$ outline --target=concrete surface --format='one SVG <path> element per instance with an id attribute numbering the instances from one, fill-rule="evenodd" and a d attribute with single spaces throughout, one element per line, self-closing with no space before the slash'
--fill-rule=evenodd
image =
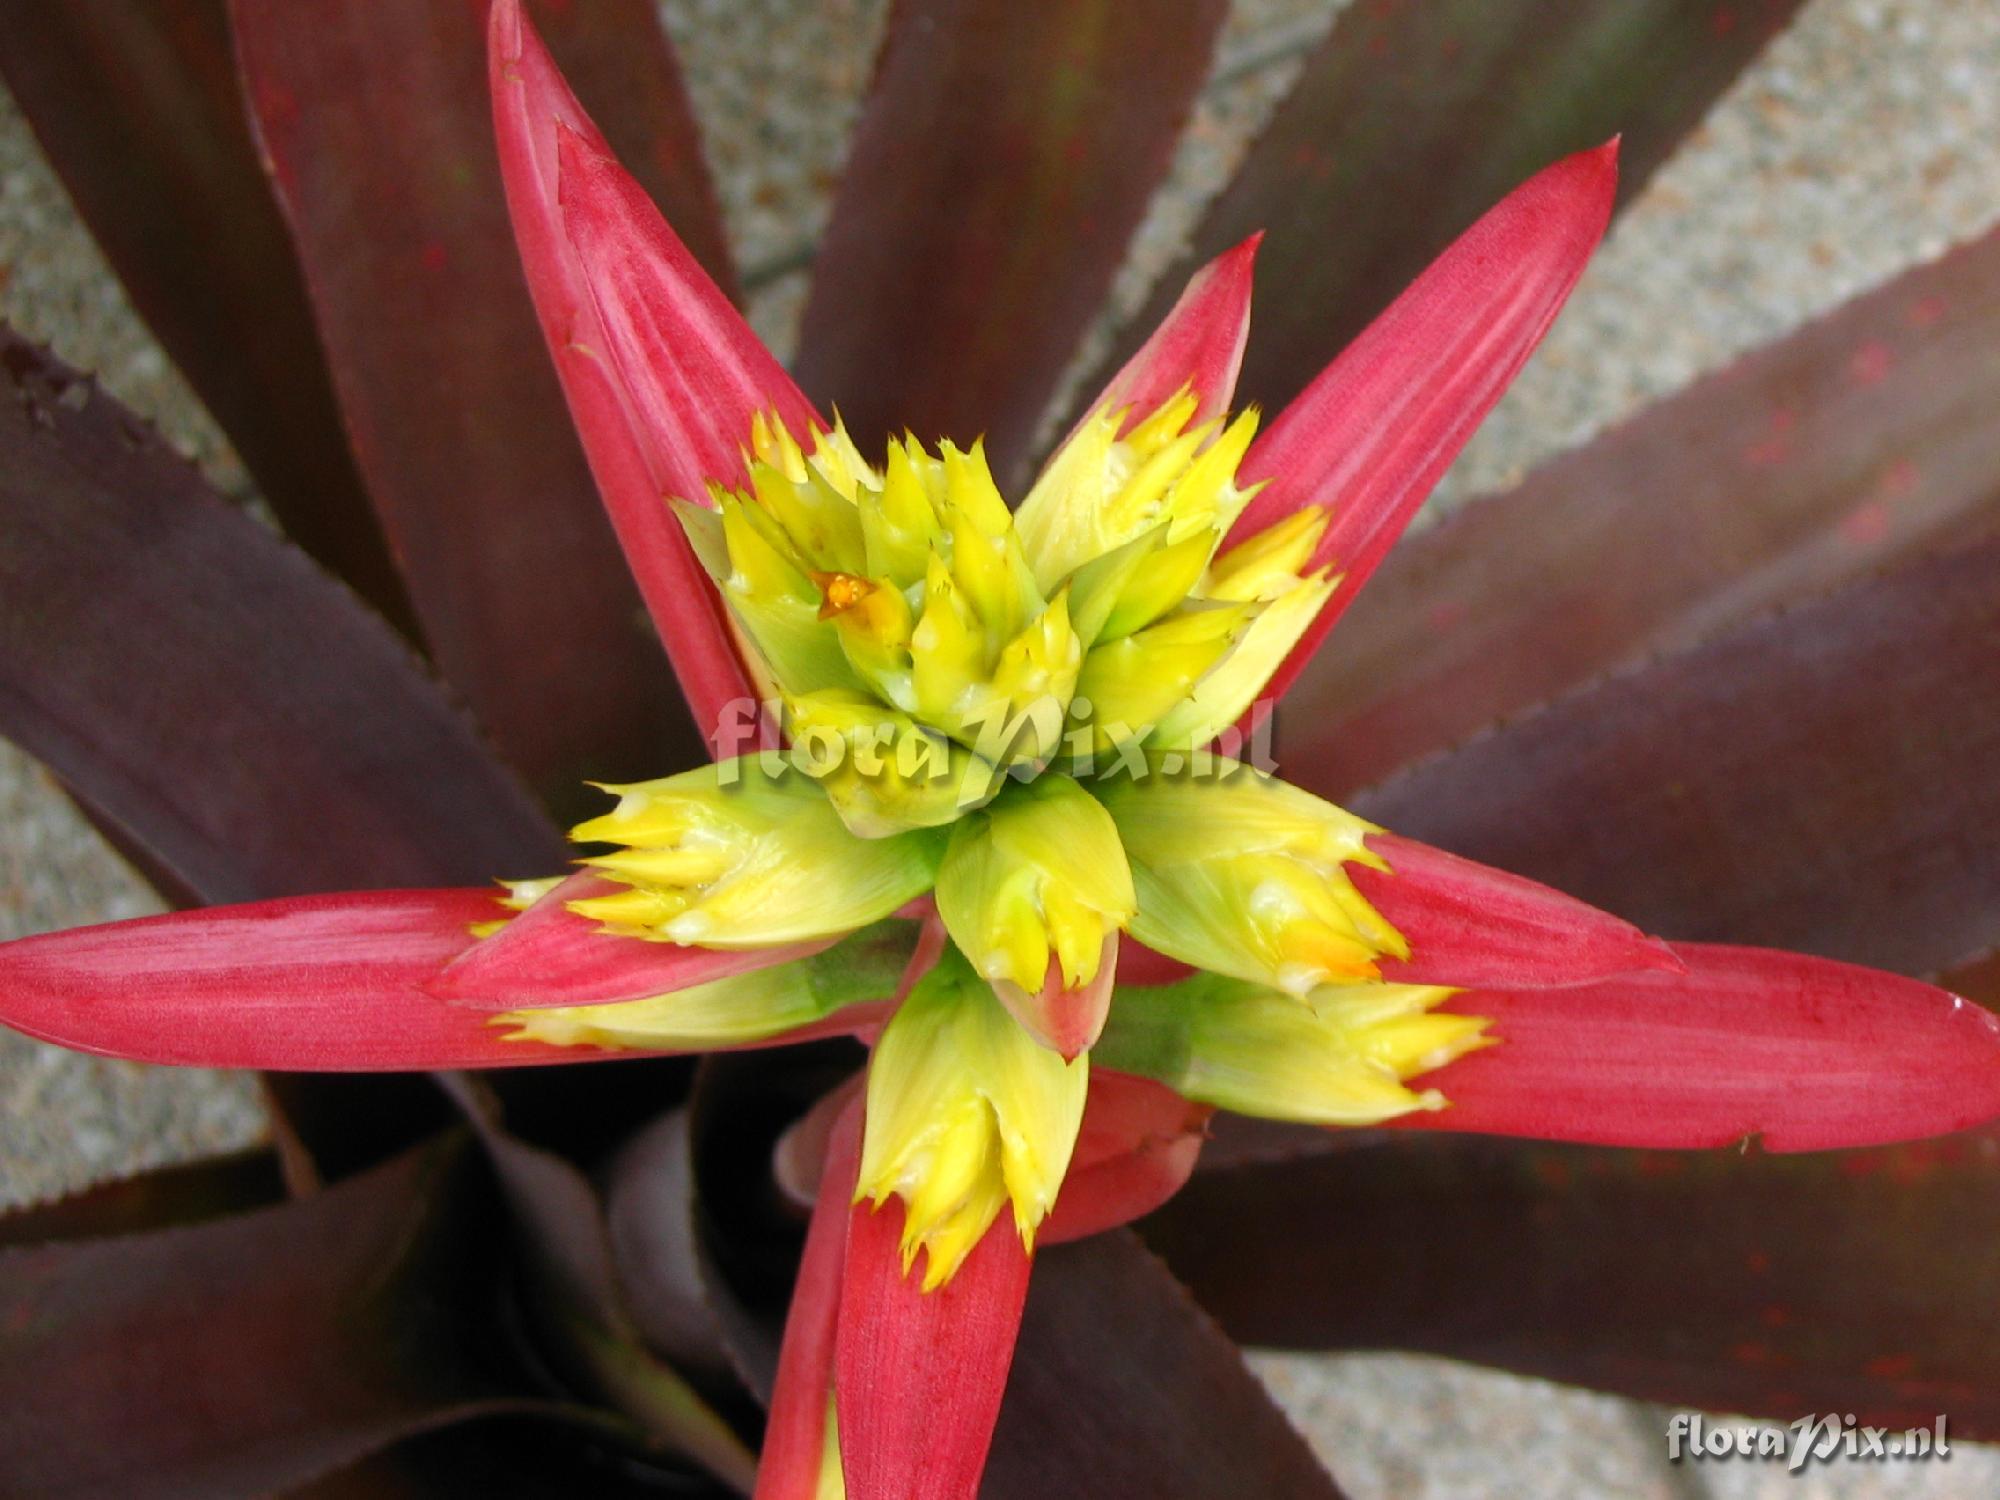
<path id="1" fill-rule="evenodd" d="M 1616 227 L 1547 344 L 1445 482 L 1442 504 L 1502 482 L 1699 374 L 2000 218 L 2000 7 L 1989 0 L 1814 0 Z M 1838 1465 L 1794 1478 L 1766 1464 L 1667 1465 L 1660 1410 L 1411 1356 L 1262 1357 L 1256 1367 L 1360 1500 L 1473 1495 L 1972 1500 L 2000 1494 L 2000 1453 L 1961 1447 L 1947 1464 Z M 800 269 L 823 215 L 884 11 L 881 0 L 667 0 L 743 262 L 757 290 L 753 319 L 780 350 L 789 344 L 806 282 Z M 255 1139 L 262 1121 L 248 1080 L 79 1058 L 0 1033 L 0 1204 L 32 1200 L 103 1176 Z M 104 379 L 239 496 L 248 488 L 229 448 L 131 314 L 11 105 L 0 98 L 0 314 Z M 1334 0 L 1236 0 L 1217 71 L 1114 298 L 1114 313 L 1135 305 L 1338 8 Z M 0 938 L 155 909 L 151 895 L 69 808 L 45 772 L 0 743 Z"/>

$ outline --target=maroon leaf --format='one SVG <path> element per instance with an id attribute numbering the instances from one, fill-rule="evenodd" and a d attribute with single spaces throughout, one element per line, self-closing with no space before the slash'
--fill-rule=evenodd
<path id="1" fill-rule="evenodd" d="M 1579 451 L 1548 464 L 1514 490 L 1473 504 L 1395 551 L 1278 714 L 1281 741 L 1330 795 L 1343 792 L 1652 650 L 1684 646 L 1949 538 L 2000 528 L 2000 370 L 1990 351 L 2000 337 L 2000 233 L 1993 233 L 1878 290 L 1657 406 Z"/>
<path id="2" fill-rule="evenodd" d="M 2000 1009 L 2000 949 L 1956 966 L 1941 975 L 1939 982 L 1954 993 L 1976 1000 L 1990 1008 Z"/>
<path id="3" fill-rule="evenodd" d="M 1820 600 L 1573 695 L 1388 781 L 1352 802 L 1366 817 L 1551 885 L 1673 937 L 1795 949 L 1910 974 L 1934 972 L 1992 949 L 2000 926 L 2000 740 L 2000 636 L 2000 540 L 1988 540 L 1851 585 Z"/>
<path id="4" fill-rule="evenodd" d="M 436 1145 L 313 1198 L 174 1231 L 11 1250 L 0 1256 L 0 1491 L 41 1496 L 256 1494 L 301 1482 L 409 1433 L 486 1411 L 561 1408 L 530 1393 L 493 1343 L 492 1273 L 479 1271 L 493 1228 L 491 1199 L 461 1140 Z"/>
<path id="5" fill-rule="evenodd" d="M 272 0 L 236 0 L 233 12 L 251 107 L 299 250 L 357 454 L 439 661 L 516 764 L 550 797 L 575 796 L 580 779 L 651 773 L 699 755 L 597 499 L 541 342 L 510 233 L 489 115 L 482 6 L 451 0 L 325 10 Z M 545 6 L 548 37 L 599 120 L 696 243 L 718 258 L 722 246 L 676 69 L 649 3 L 609 0 L 591 7 Z"/>
<path id="6" fill-rule="evenodd" d="M 448 1125 L 456 1117 L 431 1076 L 418 1073 L 328 1074 L 266 1071 L 259 1076 L 273 1139 L 289 1188 L 299 1196 L 389 1159 Z"/>
<path id="7" fill-rule="evenodd" d="M 755 1457 L 718 1414 L 677 1371 L 653 1358 L 643 1346 L 626 1305 L 599 1195 L 580 1170 L 564 1158 L 528 1144 L 505 1129 L 495 1097 L 481 1082 L 468 1075 L 441 1075 L 442 1082 L 475 1128 L 499 1178 L 524 1252 L 524 1313 L 539 1350 L 561 1376 L 628 1414 L 656 1442 L 690 1457 L 746 1494 L 754 1482 Z"/>
<path id="8" fill-rule="evenodd" d="M 1172 1496 L 1177 1500 L 1337 1500 L 1340 1492 L 1217 1327 L 1129 1231 L 1119 1231 L 1039 1253 L 1012 1371 L 981 1493 L 993 1500 L 1038 1500 L 1049 1495 Z"/>
<path id="9" fill-rule="evenodd" d="M 141 315 L 232 440 L 289 536 L 399 624 L 409 625 L 408 603 L 349 452 L 291 244 L 247 127 L 224 0 L 169 0 L 137 7 L 120 0 L 80 0 L 60 5 L 8 0 L 0 6 L 0 71 Z"/>
<path id="10" fill-rule="evenodd" d="M 801 333 L 798 376 L 811 397 L 837 406 L 868 448 L 901 428 L 968 441 L 984 432 L 996 473 L 1016 478 L 1024 448 L 1080 332 L 1095 311 L 1169 158 L 1175 136 L 1207 71 L 1213 39 L 1226 8 L 1219 0 L 1158 0 L 1140 16 L 1114 0 L 1030 7 L 999 0 L 898 0 L 822 249 Z"/>
<path id="11" fill-rule="evenodd" d="M 701 1215 L 695 1192 L 688 1110 L 679 1108 L 665 1114 L 634 1136 L 616 1155 L 606 1173 L 605 1218 L 610 1254 L 636 1330 L 677 1370 L 711 1388 L 734 1378 L 735 1372 L 711 1300 L 708 1280 L 711 1270 L 701 1242 Z"/>
<path id="12" fill-rule="evenodd" d="M 534 1418 L 495 1417 L 458 1424 L 404 1441 L 391 1450 L 286 1495 L 285 1500 L 538 1500 L 556 1496 L 588 1496 L 592 1500 L 726 1500 L 740 1492 L 664 1458 L 639 1454 L 574 1425 L 562 1426 Z"/>
<path id="13" fill-rule="evenodd" d="M 1442 1138 L 1202 1175 L 1145 1228 L 1148 1240 L 1232 1334 L 1246 1341 L 1297 1348 L 1393 1348 L 1425 1351 L 1682 1405 L 1793 1420 L 1809 1412 L 1852 1412 L 1866 1425 L 1926 1425 L 1946 1411 L 1953 1436 L 2000 1436 L 2000 1324 L 1990 1292 L 2000 1274 L 2000 1134 L 1990 1128 L 1941 1140 L 1839 1154 L 1649 1153 Z"/>
<path id="14" fill-rule="evenodd" d="M 290 547 L 223 501 L 131 414 L 31 343 L 0 331 L 0 731 L 43 760 L 202 899 L 224 901 L 343 887 L 438 883 L 553 867 L 562 844 L 391 633 Z"/>
<path id="15" fill-rule="evenodd" d="M 703 1325 L 690 1317 L 669 1325 L 658 1318 L 662 1302 L 690 1313 L 692 1300 L 704 1306 L 730 1363 L 744 1384 L 768 1403 L 776 1374 L 782 1333 L 806 1233 L 808 1208 L 778 1182 L 774 1170 L 780 1142 L 801 1117 L 854 1076 L 864 1056 L 854 1043 L 842 1039 L 758 1054 L 715 1055 L 703 1060 L 690 1104 L 687 1148 L 693 1172 L 695 1251 L 692 1285 L 680 1263 L 662 1252 L 679 1230 L 664 1205 L 644 1190 L 639 1175 L 650 1159 L 642 1137 L 614 1164 L 608 1183 L 620 1272 L 633 1291 L 633 1305 L 649 1340 L 659 1348 Z"/>
<path id="16" fill-rule="evenodd" d="M 0 1246 L 21 1246 L 54 1241 L 127 1234 L 199 1222 L 276 1202 L 284 1196 L 284 1182 L 275 1152 L 259 1147 L 187 1164 L 169 1166 L 101 1183 L 74 1194 L 0 1214 Z"/>
<path id="17" fill-rule="evenodd" d="M 1196 232 L 1185 261 L 1163 277 L 1151 305 L 1134 320 L 1134 344 L 1164 311 L 1190 269 L 1257 229 L 1268 231 L 1259 260 L 1259 316 L 1241 373 L 1239 396 L 1277 410 L 1476 217 L 1517 183 L 1549 162 L 1622 133 L 1621 194 L 1629 200 L 1769 37 L 1789 19 L 1799 0 L 1588 0 L 1555 8 L 1490 5 L 1483 0 L 1434 0 L 1430 3 L 1356 5 L 1345 10 Z"/>

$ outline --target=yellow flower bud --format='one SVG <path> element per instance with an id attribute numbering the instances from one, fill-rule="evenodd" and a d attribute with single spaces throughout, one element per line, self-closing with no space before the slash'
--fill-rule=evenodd
<path id="1" fill-rule="evenodd" d="M 941 514 L 950 543 L 950 568 L 955 582 L 980 624 L 985 639 L 993 645 L 1015 638 L 1042 607 L 1043 599 L 1030 572 L 1011 516 L 991 477 L 981 444 L 963 452 L 948 442 L 941 446 L 944 489 Z"/>
<path id="2" fill-rule="evenodd" d="M 1061 746 L 1064 725 L 1083 659 L 1082 647 L 1070 624 L 1065 596 L 1060 594 L 999 652 L 990 672 L 963 692 L 945 724 L 987 762 L 1006 768 L 1024 763 L 1040 768 Z"/>
<path id="3" fill-rule="evenodd" d="M 833 624 L 841 648 L 856 677 L 887 702 L 905 710 L 915 707 L 911 641 L 914 623 L 908 599 L 890 578 L 866 578 L 836 573 L 820 573 L 812 576 L 823 597 L 817 618 Z"/>
<path id="4" fill-rule="evenodd" d="M 1248 410 L 1226 427 L 1215 421 L 1187 430 L 1200 402 L 1185 388 L 1120 435 L 1126 412 L 1105 410 L 1086 418 L 1049 463 L 1017 513 L 1016 523 L 1036 578 L 1045 591 L 1155 526 L 1167 524 L 1169 542 L 1178 544 L 1197 532 L 1225 533 L 1250 496 L 1235 485 L 1235 471 L 1257 429 L 1257 413 Z"/>
<path id="5" fill-rule="evenodd" d="M 862 522 L 869 573 L 890 578 L 900 588 L 908 588 L 925 580 L 933 555 L 939 551 L 943 531 L 931 494 L 934 487 L 941 491 L 942 477 L 937 465 L 914 440 L 890 440 L 878 501 L 862 507 Z"/>
<path id="6" fill-rule="evenodd" d="M 621 799 L 612 811 L 576 827 L 571 836 L 580 842 L 610 841 L 624 848 L 586 861 L 627 889 L 570 903 L 572 910 L 622 934 L 708 947 L 754 947 L 844 933 L 885 917 L 931 887 L 942 851 L 943 835 L 921 830 L 881 838 L 856 839 L 816 781 L 782 762 L 771 768 L 752 755 L 650 782 L 611 788 Z"/>
<path id="7" fill-rule="evenodd" d="M 1010 1201 L 1017 1231 L 1031 1251 L 1036 1229 L 1055 1203 L 1081 1123 L 1088 1081 L 1088 1060 L 1067 1061 L 1030 1040 L 956 951 L 948 948 L 937 966 L 919 982 L 884 1030 L 870 1061 L 862 1154 L 855 1201 L 882 1205 L 893 1193 L 905 1201 L 903 1255 L 906 1274 L 920 1249 L 927 1254 L 922 1287 L 928 1291 L 946 1282 Z"/>
<path id="8" fill-rule="evenodd" d="M 1326 1125 L 1368 1126 L 1412 1111 L 1443 1109 L 1447 1101 L 1435 1090 L 1412 1091 L 1404 1082 L 1493 1041 L 1484 1035 L 1487 1019 L 1433 1009 L 1456 992 L 1445 987 L 1390 984 L 1347 985 L 1315 993 L 1308 1004 L 1261 984 L 1214 975 L 1199 975 L 1172 985 L 1123 990 L 1093 1054 L 1101 1065 L 1155 1079 L 1188 1098 L 1248 1115 Z"/>
<path id="9" fill-rule="evenodd" d="M 1145 775 L 1109 777 L 1091 786 L 1112 816 L 1131 864 L 1139 910 L 1127 929 L 1142 943 L 1202 969 L 1244 978 L 1305 997 L 1323 985 L 1377 978 L 1380 956 L 1408 957 L 1408 942 L 1362 897 L 1345 870 L 1349 863 L 1388 868 L 1363 840 L 1378 828 L 1317 797 L 1233 761 L 1217 758 L 1207 772 L 1162 773 L 1154 760 Z"/>
<path id="10" fill-rule="evenodd" d="M 1149 747 L 1160 750 L 1192 750 L 1207 745 L 1244 715 L 1326 604 L 1340 580 L 1321 569 L 1258 608 L 1235 643 L 1233 650 L 1192 687 L 1186 698 L 1159 718 L 1146 739 Z"/>
<path id="11" fill-rule="evenodd" d="M 1031 994 L 1042 989 L 1054 956 L 1066 989 L 1078 989 L 1096 977 L 1107 937 L 1130 921 L 1135 907 L 1134 886 L 1115 824 L 1102 806 L 1070 778 L 1049 774 L 1025 785 L 1009 785 L 985 810 L 962 819 L 955 827 L 936 884 L 938 911 L 956 944 L 986 980 L 1012 984 Z"/>
<path id="12" fill-rule="evenodd" d="M 1255 606 L 1244 604 L 1194 605 L 1124 638 L 1098 644 L 1085 659 L 1077 680 L 1077 696 L 1090 703 L 1094 748 L 1103 750 L 1128 741 L 1140 742 L 1158 721 L 1186 702 L 1199 682 L 1228 658 L 1254 618 Z"/>
<path id="13" fill-rule="evenodd" d="M 785 535 L 797 555 L 810 570 L 860 573 L 867 565 L 859 512 L 854 500 L 840 494 L 817 467 L 800 462 L 793 473 L 761 461 L 750 465 L 750 477 L 755 504 Z M 794 445 L 788 458 L 798 454 Z"/>
<path id="14" fill-rule="evenodd" d="M 825 692 L 787 701 L 793 762 L 819 783 L 848 829 L 859 838 L 874 839 L 949 823 L 988 801 L 1000 787 L 1003 773 L 969 750 L 865 694 Z"/>
<path id="15" fill-rule="evenodd" d="M 1316 553 L 1331 518 L 1323 507 L 1309 504 L 1216 557 L 1209 569 L 1205 593 L 1210 597 L 1237 600 L 1270 600 L 1288 592 L 1300 581 Z"/>
<path id="16" fill-rule="evenodd" d="M 830 687 L 859 686 L 859 680 L 842 652 L 839 638 L 819 622 L 821 595 L 784 536 L 755 506 L 723 491 L 717 498 L 717 512 L 677 501 L 674 509 L 699 561 L 714 579 L 770 678 L 789 692 L 808 692 Z"/>

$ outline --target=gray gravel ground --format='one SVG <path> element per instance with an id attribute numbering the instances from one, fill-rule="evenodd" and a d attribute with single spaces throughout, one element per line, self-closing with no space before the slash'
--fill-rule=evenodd
<path id="1" fill-rule="evenodd" d="M 1991 0 L 1814 0 L 1618 225 L 1547 343 L 1444 484 L 1445 504 L 1495 485 L 1820 311 L 1983 229 L 2000 216 L 2000 7 Z M 1960 1447 L 1948 1463 L 1921 1466 L 1839 1465 L 1794 1478 L 1769 1465 L 1668 1466 L 1658 1410 L 1423 1358 L 1260 1356 L 1255 1365 L 1356 1497 L 1531 1496 L 1983 1500 L 2000 1493 L 2000 1452 Z M 665 13 L 683 52 L 740 255 L 758 289 L 753 319 L 777 347 L 788 347 L 805 287 L 801 266 L 821 221 L 885 9 L 880 0 L 666 0 Z M 0 1204 L 33 1200 L 110 1174 L 254 1140 L 263 1126 L 254 1090 L 245 1078 L 82 1059 L 0 1033 Z M 150 416 L 232 493 L 248 497 L 245 479 L 227 445 L 133 317 L 10 104 L 0 97 L 0 312 Z M 1216 74 L 1113 300 L 1116 313 L 1136 304 L 1336 10 L 1335 0 L 1236 0 Z M 157 909 L 155 899 L 75 814 L 43 770 L 0 743 L 0 938 Z"/>

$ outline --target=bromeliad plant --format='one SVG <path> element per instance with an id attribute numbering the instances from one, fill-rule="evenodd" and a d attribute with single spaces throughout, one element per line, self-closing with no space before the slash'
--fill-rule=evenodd
<path id="1" fill-rule="evenodd" d="M 1266 1340 L 1384 1338 L 1358 1302 L 1407 1255 L 1397 1182 L 1456 1246 L 1450 1180 L 1487 1160 L 1413 1129 L 1609 1146 L 1814 1151 L 1932 1137 L 2000 1115 L 2000 1022 L 1941 987 L 1821 957 L 1658 937 L 1547 886 L 1394 834 L 1322 797 L 1355 764 L 1413 749 L 1410 709 L 1374 709 L 1387 749 L 1341 747 L 1307 663 L 1556 316 L 1614 208 L 1616 143 L 1557 159 L 1487 211 L 1269 422 L 1234 401 L 1247 346 L 1255 235 L 1203 266 L 1008 505 L 1026 396 L 998 401 L 991 449 L 923 399 L 893 428 L 864 383 L 830 421 L 749 329 L 593 124 L 515 0 L 496 0 L 486 56 L 501 179 L 531 298 L 599 490 L 712 757 L 698 768 L 607 786 L 616 802 L 575 827 L 568 875 L 501 773 L 458 774 L 476 747 L 447 711 L 411 713 L 373 753 L 389 789 L 335 806 L 309 754 L 353 743 L 337 695 L 254 672 L 252 686 L 308 700 L 255 746 L 291 820 L 334 854 L 281 879 L 315 889 L 353 848 L 405 888 L 286 896 L 25 939 L 0 948 L 0 1020 L 69 1047 L 157 1061 L 293 1071 L 547 1068 L 580 1086 L 555 1096 L 447 1079 L 530 1245 L 515 1315 L 545 1378 L 533 1397 L 488 1376 L 455 1323 L 360 1417 L 300 1436 L 295 1466 L 234 1451 L 195 1476 L 218 1493 L 295 1483 L 449 1418 L 526 1412 L 580 1424 L 604 1452 L 631 1436 L 577 1410 L 595 1400 L 740 1489 L 753 1483 L 735 1369 L 769 1396 L 757 1495 L 964 1496 L 997 1486 L 1220 1494 L 1251 1444 L 1275 1494 L 1330 1494 L 1328 1482 L 1203 1324 L 1123 1236 L 1052 1254 L 1031 1303 L 1029 1269 L 1045 1248 L 1109 1233 L 1182 1190 L 1212 1129 L 1225 1149 L 1152 1232 L 1232 1324 Z M 1754 935 L 1820 868 L 1746 881 L 1721 857 L 1679 908 L 1605 874 L 1655 865 L 1621 834 L 1622 803 L 1662 787 L 1680 822 L 1726 850 L 1733 821 L 1683 782 L 1623 768 L 1760 648 L 1752 641 L 1603 688 L 1627 737 L 1607 773 L 1577 736 L 1586 693 L 1370 795 L 1424 822 L 1475 805 L 1467 847 L 1525 828 L 1531 868 L 1581 849 L 1580 885 L 1714 937 Z M 197 1290 L 206 1255 L 275 1256 L 283 1222 L 332 1239 L 317 1272 L 342 1326 L 422 1330 L 429 1265 L 470 1263 L 465 1147 L 445 1141 L 305 1201 L 125 1249 Z M 340 276 L 315 259 L 314 106 L 286 86 L 378 57 L 367 22 L 301 72 L 308 37 L 278 6 L 237 5 L 235 46 L 323 319 Z M 1453 1330 L 1453 1304 L 1494 1278 L 1454 1266 L 1416 1343 L 1664 1395 L 1649 1327 L 1603 1331 L 1593 1362 Z M 72 412 L 46 359 L 17 344 L 17 389 L 59 490 L 115 490 L 101 397 Z M 1465 591 L 1535 649 L 1473 697 L 1615 648 L 1617 631 L 1580 612 L 1575 643 L 1550 639 L 1548 600 L 1504 586 L 1520 539 Z M 779 1352 L 762 1343 L 742 1269 L 716 1257 L 788 1201 L 810 1216 Z M 690 1108 L 633 1134 L 625 1094 L 563 1064 L 744 1050 L 705 1067 Z M 1963 660 L 1990 547 L 1868 589 L 1920 589 L 1938 624 L 1932 671 Z M 1268 1152 L 1310 1155 L 1337 1217 L 1310 1243 L 1277 1231 L 1265 1193 Z M 605 1193 L 507 1131 L 501 1111 L 557 1117 L 556 1140 L 622 1141 Z M 294 1170 L 341 1161 L 340 1098 L 288 1082 Z M 555 767 L 548 727 L 489 678 L 473 697 L 533 773 Z M 866 1043 L 865 1073 L 787 1068 L 748 1051 L 839 1037 Z M 1736 1344 L 1792 1382 L 1695 1385 L 1752 1409 L 1786 1408 L 1818 1378 Z M 421 530 L 401 556 L 424 629 L 448 649 Z M 1624 1157 L 1499 1156 L 1553 1191 Z M 141 852 L 208 896 L 201 841 L 140 837 Z M 164 1346 L 162 1324 L 57 1299 L 96 1334 Z M 922 362 L 987 371 L 947 318 L 916 333 Z M 26 1220 L 25 1239 L 126 1222 L 89 1200 Z M 815 301 L 803 369 L 824 374 L 853 332 Z M 6 1463 L 45 1484 L 103 1459 L 62 1444 Z M 868 259 L 837 215 L 821 283 L 841 294 Z M 1467 798 L 1458 765 L 1488 766 L 1510 733 L 1540 752 Z M 878 98 L 936 84 L 893 31 Z M 421 704 L 417 680 L 366 636 L 360 673 Z M 432 861 L 515 878 L 500 890 L 409 884 Z M 343 388 L 365 469 L 384 464 L 370 397 Z M 1031 55 L 1066 23 L 984 19 Z M 1270 710 L 1293 683 L 1318 697 L 1298 738 Z M 1247 1138 L 1210 1119 L 1219 1110 L 1313 1129 Z M 1976 912 L 1967 943 L 1908 950 L 1918 971 L 1991 940 Z M 37 54 L 20 24 L 8 73 L 32 102 Z M 1869 1366 L 1904 1399 L 1927 1351 Z M 426 835 L 454 823 L 499 830 L 439 856 Z M 315 628 L 342 629 L 351 604 L 308 587 Z M 1737 695 L 1727 729 L 1756 739 L 1766 702 Z M 1566 794 L 1553 764 L 1610 777 L 1598 797 Z M 399 1450 L 406 1466 L 470 1460 L 436 1441 Z M 530 675 L 577 622 L 554 606 Z M 664 1107 L 686 1079 L 634 1066 Z M 1670 600 L 1684 563 L 1662 559 L 1649 600 Z M 425 243 L 416 261 L 449 277 L 456 249 Z M 852 180 L 867 183 L 880 141 L 864 129 Z M 1750 870 L 1827 851 L 1800 837 Z M 71 1263 L 46 1247 L 20 1293 Z M 594 666 L 555 652 L 557 679 Z M 28 639 L 59 656 L 53 620 Z M 1871 614 L 1840 604 L 1849 637 Z"/>

